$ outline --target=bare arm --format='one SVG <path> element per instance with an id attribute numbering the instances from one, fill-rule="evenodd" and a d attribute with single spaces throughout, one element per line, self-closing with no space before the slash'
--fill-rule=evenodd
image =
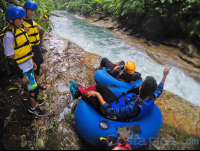
<path id="1" fill-rule="evenodd" d="M 15 57 L 15 55 L 11 55 L 13 56 L 8 56 L 7 59 L 12 59 L 10 58 L 14 59 Z"/>
<path id="2" fill-rule="evenodd" d="M 119 65 L 120 62 L 116 62 L 113 64 Z"/>
<path id="3" fill-rule="evenodd" d="M 101 105 L 104 105 L 106 103 L 100 93 L 97 92 L 97 97 Z"/>
<path id="4" fill-rule="evenodd" d="M 164 84 L 167 76 L 169 72 L 169 70 L 173 67 L 168 67 L 170 68 L 165 68 L 163 72 L 163 77 L 161 81 L 161 83 L 163 83 Z"/>
<path id="5" fill-rule="evenodd" d="M 95 91 L 89 91 L 86 93 L 86 97 L 89 98 L 91 96 L 97 97 L 101 105 L 105 104 L 106 103 L 100 93 Z"/>
<path id="6" fill-rule="evenodd" d="M 37 65 L 35 63 L 31 57 L 33 65 L 33 70 L 36 70 L 37 69 Z"/>

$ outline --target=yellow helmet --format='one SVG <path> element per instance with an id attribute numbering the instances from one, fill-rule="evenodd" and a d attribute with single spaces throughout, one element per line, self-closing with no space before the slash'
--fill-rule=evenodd
<path id="1" fill-rule="evenodd" d="M 133 61 L 129 61 L 125 64 L 124 69 L 124 71 L 128 74 L 133 74 L 135 70 L 136 67 L 134 62 Z"/>

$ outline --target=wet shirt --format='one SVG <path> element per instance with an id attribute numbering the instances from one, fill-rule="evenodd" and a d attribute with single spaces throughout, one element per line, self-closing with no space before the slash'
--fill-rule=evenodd
<path id="1" fill-rule="evenodd" d="M 118 108 L 113 108 L 113 106 L 116 106 L 116 101 L 112 103 L 112 106 L 111 107 L 106 109 L 107 111 L 107 113 L 114 113 L 116 115 L 117 119 L 118 120 L 123 121 L 124 119 L 131 118 L 129 119 L 133 118 L 134 108 L 134 102 L 135 100 L 128 102 L 127 105 L 122 106 L 118 106 Z M 153 102 L 160 96 L 163 91 L 164 84 L 162 83 L 160 83 L 157 88 L 153 95 L 154 95 L 154 97 L 150 97 L 150 98 L 146 100 L 141 100 L 144 101 L 153 101 Z M 105 107 L 107 107 L 111 104 L 106 103 L 102 106 Z M 118 104 L 122 104 L 124 103 L 120 103 Z"/>

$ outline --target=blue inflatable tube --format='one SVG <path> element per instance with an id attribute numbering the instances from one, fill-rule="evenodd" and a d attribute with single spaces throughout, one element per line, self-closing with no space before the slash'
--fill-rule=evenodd
<path id="1" fill-rule="evenodd" d="M 117 137 L 117 133 L 119 133 L 116 129 L 129 127 L 130 131 L 127 133 L 131 135 L 129 135 L 127 140 L 127 144 L 129 144 L 133 150 L 148 144 L 159 132 L 162 126 L 162 115 L 160 109 L 154 104 L 152 110 L 148 115 L 141 119 L 136 121 L 129 122 L 125 122 L 113 121 L 103 117 L 96 112 L 92 106 L 85 101 L 81 99 L 77 106 L 75 111 L 74 118 L 76 127 L 80 135 L 87 141 L 97 147 L 99 147 L 102 145 L 100 141 L 101 136 L 102 137 L 107 138 L 111 136 L 113 136 Z M 122 91 L 126 93 L 127 89 L 119 88 L 110 88 L 115 94 L 115 95 L 119 97 L 122 92 Z"/>
<path id="2" fill-rule="evenodd" d="M 129 89 L 131 89 L 133 86 L 138 87 L 141 85 L 142 81 L 143 80 L 136 80 L 136 81 L 132 83 L 128 83 L 126 82 L 120 81 L 116 79 L 109 74 L 107 72 L 106 68 L 104 67 L 101 69 L 97 69 L 94 75 L 94 78 L 97 83 L 101 83 L 107 85 L 107 86 L 110 85 L 114 84 L 115 85 L 118 87 Z"/>

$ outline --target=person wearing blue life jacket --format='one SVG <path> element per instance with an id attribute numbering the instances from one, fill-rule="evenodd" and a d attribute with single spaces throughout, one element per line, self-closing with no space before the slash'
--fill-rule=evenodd
<path id="1" fill-rule="evenodd" d="M 112 120 L 125 121 L 130 121 L 139 119 L 147 115 L 151 110 L 154 104 L 154 101 L 160 96 L 163 91 L 164 84 L 169 71 L 172 67 L 169 68 L 165 68 L 163 72 L 163 77 L 159 85 L 157 87 L 157 83 L 153 76 L 147 76 L 140 86 L 138 94 L 133 93 L 132 94 L 131 89 L 125 93 L 127 94 L 122 94 L 120 98 L 118 100 L 116 97 L 113 93 L 108 87 L 103 84 L 98 84 L 90 87 L 86 89 L 83 89 L 79 84 L 72 80 L 70 80 L 70 89 L 72 96 L 73 99 L 77 99 L 78 97 L 82 95 L 84 100 L 90 103 L 95 109 L 98 112 L 102 115 Z"/>
<path id="2" fill-rule="evenodd" d="M 136 67 L 135 63 L 132 61 L 128 61 L 125 63 L 124 61 L 116 62 L 114 64 L 109 61 L 105 56 L 101 61 L 100 66 L 100 67 L 104 67 L 108 70 L 107 71 L 110 75 L 118 80 L 130 83 L 135 81 L 139 79 L 140 80 L 142 80 L 141 73 L 135 71 Z"/>

